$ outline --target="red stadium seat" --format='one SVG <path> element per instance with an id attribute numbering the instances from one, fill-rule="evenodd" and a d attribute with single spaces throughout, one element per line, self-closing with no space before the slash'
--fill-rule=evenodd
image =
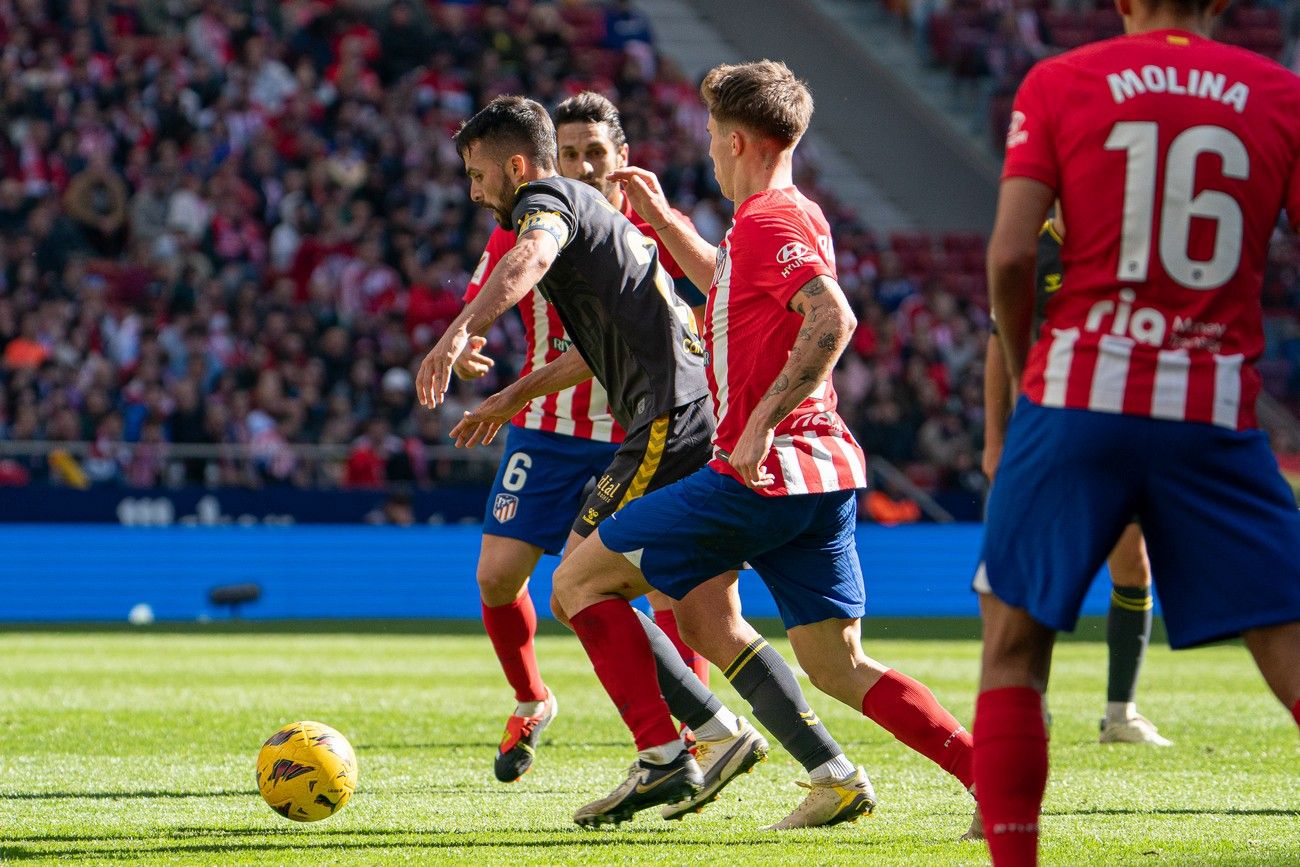
<path id="1" fill-rule="evenodd" d="M 1253 26 L 1244 31 L 1245 39 L 1242 44 L 1247 48 L 1274 59 L 1280 59 L 1285 44 L 1283 36 L 1279 28 L 1268 26 Z"/>
<path id="2" fill-rule="evenodd" d="M 907 465 L 904 469 L 904 473 L 910 481 L 918 487 L 929 492 L 937 489 L 940 481 L 938 470 L 931 464 L 916 462 Z"/>
<path id="3" fill-rule="evenodd" d="M 953 58 L 953 47 L 955 30 L 952 17 L 945 13 L 935 13 L 930 18 L 928 24 L 928 45 L 935 63 L 940 66 L 948 66 Z"/>
<path id="4" fill-rule="evenodd" d="M 1272 8 L 1248 7 L 1243 6 L 1234 10 L 1231 15 L 1236 25 L 1245 28 L 1269 28 L 1280 35 L 1282 26 L 1281 14 L 1279 10 Z"/>
<path id="5" fill-rule="evenodd" d="M 1008 93 L 995 95 L 990 101 L 989 108 L 989 129 L 991 137 L 990 143 L 994 153 L 1001 154 L 1004 150 L 1007 131 L 1015 95 Z"/>
<path id="6" fill-rule="evenodd" d="M 592 62 L 591 70 L 596 76 L 610 80 L 615 80 L 625 60 L 623 53 L 618 51 L 607 49 L 589 49 Z"/>
<path id="7" fill-rule="evenodd" d="M 1043 12 L 1041 16 L 1044 23 L 1050 32 L 1054 31 L 1058 27 L 1065 26 L 1065 27 L 1077 25 L 1079 17 L 1076 13 L 1066 10 L 1049 9 Z"/>
<path id="8" fill-rule="evenodd" d="M 1085 25 L 1083 26 L 1061 26 L 1052 31 L 1053 44 L 1063 49 L 1072 49 L 1097 40 L 1099 34 L 1090 27 Z"/>
<path id="9" fill-rule="evenodd" d="M 1095 10 L 1085 15 L 1085 23 L 1100 38 L 1108 38 L 1123 34 L 1123 24 L 1121 16 L 1112 8 Z"/>
<path id="10" fill-rule="evenodd" d="M 953 276 L 951 283 L 951 292 L 959 298 L 976 303 L 982 307 L 987 307 L 987 281 L 983 274 L 966 273 Z"/>
<path id="11" fill-rule="evenodd" d="M 901 255 L 905 252 L 928 250 L 932 245 L 931 237 L 927 233 L 915 232 L 897 232 L 890 235 L 891 248 Z"/>
<path id="12" fill-rule="evenodd" d="M 959 269 L 964 273 L 982 275 L 986 272 L 986 253 L 982 246 L 980 249 L 964 251 Z"/>
<path id="13" fill-rule="evenodd" d="M 942 236 L 942 248 L 949 253 L 963 252 L 974 250 L 982 252 L 985 245 L 985 239 L 981 234 L 973 232 L 950 232 Z"/>
<path id="14" fill-rule="evenodd" d="M 1214 37 L 1219 40 L 1234 45 L 1240 45 L 1247 39 L 1245 30 L 1230 23 L 1223 21 L 1215 30 Z"/>

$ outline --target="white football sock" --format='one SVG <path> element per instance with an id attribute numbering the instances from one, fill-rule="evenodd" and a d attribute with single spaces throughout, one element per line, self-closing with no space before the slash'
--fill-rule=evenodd
<path id="1" fill-rule="evenodd" d="M 698 741 L 720 741 L 737 735 L 740 729 L 739 720 L 728 708 L 722 706 L 716 714 L 700 727 L 693 729 Z"/>
<path id="2" fill-rule="evenodd" d="M 1121 723 L 1134 718 L 1137 716 L 1136 706 L 1135 702 L 1107 702 L 1106 711 L 1106 723 Z"/>
<path id="3" fill-rule="evenodd" d="M 515 715 L 523 717 L 530 717 L 535 716 L 541 713 L 545 705 L 545 700 L 541 701 L 527 702 L 519 702 L 516 708 Z"/>
<path id="4" fill-rule="evenodd" d="M 812 783 L 824 783 L 839 782 L 853 775 L 856 769 L 843 753 L 813 769 L 810 773 Z"/>
<path id="5" fill-rule="evenodd" d="M 686 750 L 682 739 L 678 738 L 669 743 L 648 749 L 638 751 L 638 758 L 651 764 L 662 765 L 670 763 Z"/>

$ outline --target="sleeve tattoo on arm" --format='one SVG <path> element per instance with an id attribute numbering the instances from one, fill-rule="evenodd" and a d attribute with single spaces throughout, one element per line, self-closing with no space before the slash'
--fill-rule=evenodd
<path id="1" fill-rule="evenodd" d="M 785 392 L 789 387 L 789 379 L 786 375 L 782 374 L 777 379 L 770 388 L 765 396 L 774 396 Z"/>

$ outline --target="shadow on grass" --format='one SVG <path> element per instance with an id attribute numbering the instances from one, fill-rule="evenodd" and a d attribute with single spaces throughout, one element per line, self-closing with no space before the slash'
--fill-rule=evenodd
<path id="1" fill-rule="evenodd" d="M 286 822 L 282 827 L 254 828 L 217 828 L 198 826 L 179 826 L 168 831 L 162 836 L 125 835 L 118 837 L 107 837 L 102 834 L 34 834 L 9 837 L 2 845 L 37 845 L 46 843 L 117 842 L 177 842 L 210 838 L 217 840 L 228 838 L 233 846 L 242 838 L 287 837 L 296 841 L 323 844 L 344 838 L 369 837 L 381 838 L 402 837 L 418 841 L 427 841 L 445 837 L 439 844 L 450 846 L 468 835 L 464 832 L 428 830 L 329 827 Z M 537 835 L 564 835 L 576 841 L 605 839 L 597 835 L 614 833 L 636 837 L 666 837 L 677 833 L 671 828 L 625 828 L 620 831 L 589 832 L 575 827 L 562 829 L 502 828 L 474 833 L 511 837 L 498 845 L 520 844 Z M 696 839 L 696 843 L 709 841 Z"/>
<path id="2" fill-rule="evenodd" d="M 228 797 L 257 798 L 259 793 L 254 789 L 241 790 L 228 789 L 220 790 L 187 792 L 183 791 L 148 790 L 112 792 L 44 792 L 0 793 L 0 800 L 25 801 L 163 799 L 198 799 Z M 381 792 L 385 795 L 453 795 L 462 796 L 469 794 L 479 797 L 501 796 L 505 797 L 562 796 L 574 796 L 571 789 L 532 789 L 506 788 L 497 786 L 481 787 L 476 784 L 463 786 L 446 786 L 384 787 Z M 362 795 L 368 794 L 363 785 Z"/>
<path id="3" fill-rule="evenodd" d="M 15 633 L 170 635 L 222 635 L 309 634 L 412 636 L 484 636 L 483 624 L 477 620 L 432 619 L 332 620 L 230 620 L 205 623 L 189 622 L 165 622 L 136 627 L 120 622 L 60 623 L 0 622 L 0 634 Z M 870 646 L 871 640 L 979 640 L 981 636 L 980 620 L 969 617 L 868 617 L 862 623 L 863 640 Z M 1105 641 L 1105 617 L 1083 617 L 1075 633 L 1061 635 L 1061 641 Z M 756 618 L 751 623 L 767 637 L 781 636 L 785 632 L 778 619 Z M 538 623 L 538 634 L 552 636 L 572 636 L 571 632 L 555 621 L 547 619 Z M 1163 642 L 1165 635 L 1161 621 L 1157 617 L 1152 636 L 1152 642 Z"/>
<path id="4" fill-rule="evenodd" d="M 0 800 L 33 800 L 92 799 L 118 800 L 123 799 L 154 799 L 158 798 L 177 799 L 224 797 L 250 797 L 257 796 L 257 789 L 231 789 L 200 791 L 145 790 L 110 792 L 62 792 L 42 792 L 0 793 Z"/>
<path id="5" fill-rule="evenodd" d="M 496 740 L 477 742 L 433 742 L 413 744 L 409 743 L 362 743 L 354 744 L 355 750 L 359 753 L 369 750 L 385 751 L 453 749 L 496 750 L 499 744 Z M 584 741 L 579 745 L 584 749 L 604 748 L 629 749 L 629 741 L 610 742 Z M 543 740 L 544 745 L 551 742 L 548 740 Z"/>
<path id="6" fill-rule="evenodd" d="M 0 843 L 0 858 L 14 861 L 98 857 L 106 858 L 176 856 L 207 853 L 236 859 L 241 853 L 271 855 L 276 852 L 336 850 L 346 845 L 351 850 L 425 849 L 434 852 L 441 849 L 484 850 L 525 847 L 529 849 L 611 845 L 647 847 L 661 847 L 670 842 L 676 850 L 683 847 L 710 848 L 724 845 L 721 841 L 709 838 L 691 839 L 664 829 L 623 831 L 607 834 L 570 830 L 492 831 L 487 839 L 478 839 L 476 834 L 369 829 L 307 834 L 290 829 L 268 831 L 248 829 L 238 832 L 240 836 L 278 838 L 257 842 L 233 839 L 228 842 L 190 843 L 132 846 L 133 842 L 153 842 L 141 837 L 117 838 L 123 845 L 111 846 L 112 838 L 92 836 L 58 836 L 21 838 L 19 843 Z M 728 845 L 760 846 L 773 848 L 789 846 L 788 838 L 774 835 L 756 836 L 752 839 L 726 841 Z M 101 845 L 46 848 L 38 844 L 45 843 L 97 843 Z M 208 831 L 211 836 L 227 836 L 232 832 Z"/>
<path id="7" fill-rule="evenodd" d="M 1300 809 L 1260 808 L 1226 808 L 1200 807 L 1198 808 L 1164 808 L 1144 809 L 1138 808 L 1128 809 L 1106 808 L 1070 810 L 1044 810 L 1044 815 L 1059 816 L 1084 816 L 1103 815 L 1126 816 L 1136 815 L 1165 816 L 1189 815 L 1196 816 L 1255 816 L 1300 817 Z"/>

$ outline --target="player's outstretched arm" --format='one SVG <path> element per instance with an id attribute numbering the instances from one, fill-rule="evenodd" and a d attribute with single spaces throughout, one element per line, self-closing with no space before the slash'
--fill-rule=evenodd
<path id="1" fill-rule="evenodd" d="M 996 334 L 991 334 L 988 341 L 984 377 L 984 389 L 985 429 L 982 468 L 990 482 L 994 477 L 1004 445 L 1005 435 L 1013 405 L 1012 386 L 1008 376 L 1000 341 Z"/>
<path id="2" fill-rule="evenodd" d="M 461 312 L 424 359 L 416 377 L 417 398 L 423 407 L 434 408 L 442 402 L 449 387 L 453 367 L 474 334 L 481 334 L 502 315 L 521 300 L 541 279 L 549 269 L 559 251 L 558 242 L 546 232 L 532 231 L 521 236 L 514 247 L 504 255 L 479 293 Z"/>
<path id="3" fill-rule="evenodd" d="M 576 347 L 572 347 L 556 360 L 537 369 L 486 400 L 479 407 L 465 413 L 463 419 L 449 432 L 457 447 L 471 448 L 479 444 L 490 445 L 501 427 L 508 422 L 532 399 L 577 385 L 591 378 L 593 374 Z"/>
<path id="4" fill-rule="evenodd" d="M 1025 177 L 1011 177 L 1002 182 L 994 228 L 986 255 L 990 299 L 1000 338 L 1009 382 L 1019 382 L 1030 345 L 1035 296 L 1034 287 L 1039 230 L 1055 197 L 1054 191 L 1045 184 Z"/>
<path id="5" fill-rule="evenodd" d="M 706 295 L 711 287 L 718 249 L 705 240 L 688 224 L 678 219 L 664 194 L 655 174 L 645 169 L 629 166 L 611 173 L 608 178 L 622 183 L 634 211 L 650 224 L 689 280 Z"/>
<path id="6" fill-rule="evenodd" d="M 773 443 L 775 427 L 822 383 L 828 379 L 837 361 L 853 335 L 857 322 L 849 304 L 837 282 L 828 276 L 817 276 L 803 286 L 789 302 L 790 308 L 803 316 L 803 322 L 786 363 L 751 415 L 729 458 L 730 463 L 751 487 L 767 487 L 775 480 L 761 467 Z"/>

